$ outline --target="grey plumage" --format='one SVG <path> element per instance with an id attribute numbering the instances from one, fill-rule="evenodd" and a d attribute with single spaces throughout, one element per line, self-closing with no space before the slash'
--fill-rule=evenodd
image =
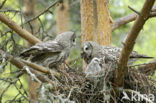
<path id="1" fill-rule="evenodd" d="M 33 62 L 37 62 L 35 63 L 42 64 L 44 66 L 51 68 L 55 67 L 59 65 L 64 62 L 65 62 L 65 61 L 68 57 L 70 53 L 71 48 L 75 45 L 76 45 L 76 34 L 75 36 L 74 32 L 68 31 L 70 32 L 64 32 L 60 34 L 53 40 L 44 42 L 40 42 L 33 46 L 23 51 L 20 55 L 21 56 L 26 57 L 30 57 L 30 60 Z"/>
<path id="2" fill-rule="evenodd" d="M 95 76 L 101 72 L 102 68 L 102 59 L 100 58 L 95 58 L 97 57 L 93 58 L 89 64 L 88 65 L 85 71 L 86 77 L 91 77 Z"/>
<path id="3" fill-rule="evenodd" d="M 120 54 L 122 49 L 117 47 L 107 46 L 103 46 L 98 44 L 98 43 L 90 41 L 86 41 L 88 42 L 85 42 L 82 48 L 83 49 L 83 53 L 81 55 L 83 59 L 84 59 L 87 64 L 91 63 L 90 62 L 94 57 L 101 58 L 105 56 L 105 62 L 106 64 L 110 63 L 113 64 L 111 63 L 117 64 L 118 58 L 119 60 Z M 136 59 L 141 58 L 152 58 L 154 57 L 149 57 L 145 55 L 139 54 L 135 51 L 133 51 L 130 55 L 129 64 L 133 63 Z"/>

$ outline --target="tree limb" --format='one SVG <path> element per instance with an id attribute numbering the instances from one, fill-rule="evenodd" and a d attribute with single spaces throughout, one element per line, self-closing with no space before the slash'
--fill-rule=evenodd
<path id="1" fill-rule="evenodd" d="M 155 17 L 156 15 L 156 11 L 150 13 L 150 17 Z"/>
<path id="2" fill-rule="evenodd" d="M 38 42 L 42 42 L 40 40 L 27 31 L 28 30 L 23 29 L 19 26 L 13 21 L 6 16 L 1 13 L 0 14 L 0 21 L 4 23 L 5 24 L 14 31 L 20 36 L 26 40 L 30 43 L 34 45 L 35 44 Z"/>
<path id="3" fill-rule="evenodd" d="M 0 53 L 1 55 L 5 54 L 7 59 L 9 59 L 11 63 L 20 69 L 23 69 L 24 66 L 26 66 L 24 62 L 23 64 L 22 60 L 21 62 L 20 59 L 16 58 L 12 58 L 14 57 L 6 53 L 1 50 L 0 49 Z M 39 72 L 35 70 L 31 69 L 32 68 L 34 67 L 30 65 L 27 65 L 31 67 L 30 70 L 31 72 L 35 74 L 37 78 L 43 82 L 46 82 L 51 83 L 55 85 L 55 83 L 45 76 L 43 75 Z M 42 70 L 40 70 L 40 71 L 44 71 Z M 25 72 L 27 73 L 26 70 Z M 42 68 L 41 66 L 40 68 Z M 38 69 L 39 71 L 39 67 Z M 27 62 L 27 64 L 28 64 L 28 63 Z M 29 73 L 28 72 L 28 74 L 29 74 Z"/>
<path id="4" fill-rule="evenodd" d="M 28 30 L 23 29 L 19 26 L 13 21 L 6 16 L 1 13 L 0 14 L 0 21 L 4 23 L 5 24 L 14 31 L 20 36 L 26 40 L 30 43 L 34 45 L 35 44 L 38 42 L 42 42 L 40 40 L 27 31 Z M 57 3 L 61 1 L 59 0 L 57 0 L 54 2 L 44 10 L 36 16 L 32 18 L 25 22 L 26 23 L 34 20 L 43 14 L 47 11 L 53 6 L 57 4 Z"/>
<path id="5" fill-rule="evenodd" d="M 154 73 L 156 69 L 156 60 L 154 60 L 145 65 L 139 66 L 138 69 L 141 73 L 148 75 L 154 74 Z"/>
<path id="6" fill-rule="evenodd" d="M 120 27 L 121 26 L 133 21 L 136 19 L 138 14 L 136 13 L 134 13 L 120 18 L 118 18 L 115 20 L 113 25 L 112 26 L 112 31 L 113 31 Z M 149 17 L 155 17 L 156 15 L 156 7 L 155 5 L 152 9 Z"/>
<path id="7" fill-rule="evenodd" d="M 123 85 L 123 80 L 125 75 L 127 71 L 127 65 L 130 53 L 132 52 L 136 39 L 139 33 L 143 27 L 143 26 L 148 19 L 150 15 L 150 10 L 151 12 L 152 7 L 154 4 L 155 0 L 146 0 L 142 9 L 139 16 L 137 17 L 135 22 L 133 26 L 128 34 L 128 35 L 122 49 L 120 57 L 118 63 L 118 69 L 116 71 L 116 77 L 114 81 L 114 87 L 116 88 L 114 88 L 117 93 L 117 88 Z"/>
<path id="8" fill-rule="evenodd" d="M 137 14 L 140 15 L 140 12 L 139 12 L 131 7 L 132 6 L 128 6 L 129 10 L 130 9 Z"/>
<path id="9" fill-rule="evenodd" d="M 38 71 L 48 74 L 52 73 L 54 75 L 58 77 L 61 75 L 57 72 L 53 70 L 49 70 L 49 69 L 44 67 L 40 65 L 38 65 L 34 63 L 29 62 L 22 59 L 18 59 L 27 65 L 28 66 Z"/>
<path id="10" fill-rule="evenodd" d="M 135 13 L 128 15 L 117 19 L 115 20 L 113 25 L 112 26 L 112 31 L 116 30 L 118 28 L 123 25 L 135 20 L 137 16 L 137 14 Z"/>
<path id="11" fill-rule="evenodd" d="M 1 10 L 7 0 L 3 0 L 2 5 L 1 3 L 0 8 Z"/>
<path id="12" fill-rule="evenodd" d="M 54 6 L 59 2 L 62 0 L 57 0 L 55 1 L 44 10 L 34 17 L 28 20 L 23 24 L 25 24 L 32 21 L 36 19 L 43 14 L 48 11 L 49 11 L 50 8 Z"/>

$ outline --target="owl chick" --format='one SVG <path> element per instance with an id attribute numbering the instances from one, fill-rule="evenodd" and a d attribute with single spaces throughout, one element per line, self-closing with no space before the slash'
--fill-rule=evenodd
<path id="1" fill-rule="evenodd" d="M 40 42 L 33 46 L 23 51 L 20 55 L 21 56 L 26 57 L 30 57 L 30 60 L 33 62 L 35 62 L 44 66 L 51 68 L 58 67 L 61 63 L 65 62 L 65 61 L 69 56 L 71 48 L 75 45 L 76 45 L 76 36 L 74 32 L 68 31 L 70 32 L 64 32 L 60 34 L 53 40 L 44 42 Z"/>
<path id="2" fill-rule="evenodd" d="M 86 77 L 91 77 L 95 76 L 101 72 L 102 68 L 102 60 L 103 59 L 99 58 L 94 57 L 88 65 L 85 71 Z"/>
<path id="3" fill-rule="evenodd" d="M 81 56 L 85 61 L 88 65 L 89 64 L 91 60 L 95 57 L 100 58 L 105 56 L 105 61 L 106 65 L 108 63 L 114 64 L 112 63 L 117 64 L 118 58 L 119 60 L 120 54 L 122 49 L 117 47 L 105 46 L 99 45 L 98 43 L 90 41 L 86 41 L 88 42 L 85 42 L 82 48 L 83 50 L 83 54 L 82 52 Z M 136 59 L 141 58 L 152 58 L 154 57 L 149 57 L 145 55 L 139 54 L 135 51 L 133 51 L 130 55 L 129 59 L 128 64 L 132 64 Z"/>

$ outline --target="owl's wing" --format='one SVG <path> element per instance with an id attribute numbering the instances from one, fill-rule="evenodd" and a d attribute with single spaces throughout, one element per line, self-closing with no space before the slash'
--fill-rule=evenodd
<path id="1" fill-rule="evenodd" d="M 61 45 L 59 45 L 61 44 L 55 41 L 48 41 L 46 42 L 42 42 L 38 43 L 35 45 L 27 49 L 22 52 L 21 52 L 20 56 L 27 57 L 31 56 L 30 55 L 34 56 L 47 53 L 59 53 L 65 48 Z"/>

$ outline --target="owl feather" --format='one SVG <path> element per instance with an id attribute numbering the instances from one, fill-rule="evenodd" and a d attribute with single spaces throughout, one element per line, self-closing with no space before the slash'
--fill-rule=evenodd
<path id="1" fill-rule="evenodd" d="M 115 47 L 109 46 L 103 46 L 98 44 L 98 43 L 90 41 L 86 41 L 88 42 L 85 42 L 82 48 L 83 48 L 83 53 L 81 55 L 83 59 L 84 59 L 87 64 L 89 64 L 91 60 L 95 57 L 100 58 L 105 56 L 106 64 L 107 62 L 108 61 L 112 61 L 112 63 L 115 62 L 117 62 L 120 56 L 120 55 L 122 48 Z M 131 64 L 135 61 L 140 58 L 150 59 L 154 57 L 151 57 L 137 53 L 136 51 L 132 51 L 132 53 L 130 55 L 129 64 Z"/>
<path id="2" fill-rule="evenodd" d="M 21 52 L 20 56 L 25 57 L 29 57 L 29 59 L 33 62 L 37 62 L 35 63 L 42 64 L 44 66 L 51 68 L 59 65 L 64 62 L 65 62 L 65 61 L 69 56 L 71 48 L 75 45 L 75 41 L 76 37 L 74 33 L 75 32 L 65 32 L 61 34 L 60 34 L 53 40 L 52 40 L 45 42 L 40 42 L 33 46 L 27 49 L 22 52 Z"/>

